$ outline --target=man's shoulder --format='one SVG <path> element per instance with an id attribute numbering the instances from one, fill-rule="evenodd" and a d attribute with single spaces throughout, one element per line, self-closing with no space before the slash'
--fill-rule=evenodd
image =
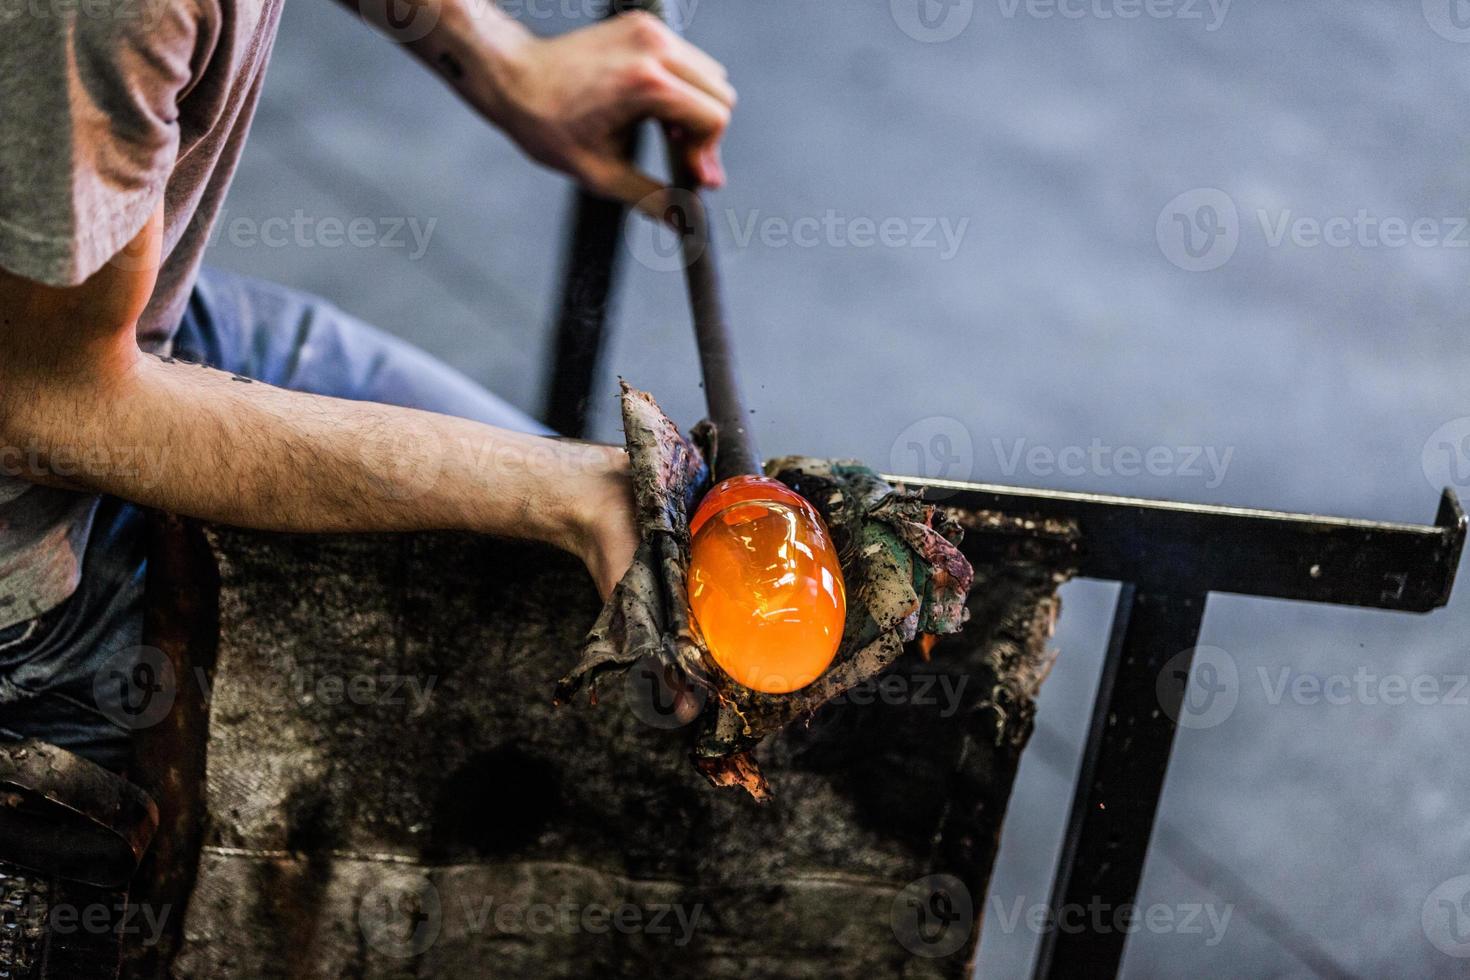
<path id="1" fill-rule="evenodd" d="M 11 0 L 0 3 L 0 64 L 19 65 L 43 73 L 47 63 L 59 63 L 57 67 L 82 72 L 103 70 L 98 66 L 113 65 L 122 70 L 147 67 L 136 61 L 173 53 L 191 59 L 218 34 L 226 8 L 236 7 L 236 0 Z M 252 6 L 257 0 L 245 0 L 244 7 Z M 113 79 L 98 77 L 96 82 L 109 82 Z"/>

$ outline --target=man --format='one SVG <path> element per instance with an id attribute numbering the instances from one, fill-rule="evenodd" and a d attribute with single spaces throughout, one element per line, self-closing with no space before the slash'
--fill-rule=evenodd
<path id="1" fill-rule="evenodd" d="M 0 740 L 42 738 L 120 771 L 129 764 L 129 731 L 122 684 L 141 637 L 142 553 L 137 505 L 234 525 L 285 531 L 395 531 L 454 528 L 544 541 L 580 556 L 605 597 L 629 564 L 636 544 L 626 457 L 620 450 L 546 439 L 542 427 L 429 357 L 307 296 L 199 268 L 201 255 L 243 144 L 279 18 L 281 0 L 54 3 L 32 0 L 0 8 Z M 635 202 L 661 190 L 618 153 L 629 125 L 651 116 L 677 134 L 692 170 L 708 185 L 724 180 L 718 150 L 735 98 L 721 66 L 646 14 L 629 14 L 553 39 L 536 38 L 485 0 L 420 0 L 406 21 L 381 8 L 360 11 L 443 76 L 473 109 L 506 131 L 532 158 L 569 174 L 597 192 Z"/>

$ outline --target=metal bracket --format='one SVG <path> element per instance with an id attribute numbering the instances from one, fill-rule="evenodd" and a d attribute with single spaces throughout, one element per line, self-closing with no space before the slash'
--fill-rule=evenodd
<path id="1" fill-rule="evenodd" d="M 1398 524 L 1247 509 L 890 476 L 890 480 L 953 508 L 1073 520 L 1080 530 L 1080 576 L 1123 582 L 1052 892 L 1051 908 L 1118 908 L 1133 904 L 1143 873 L 1194 651 L 1210 592 L 1223 592 L 1423 613 L 1444 605 L 1450 596 L 1467 532 L 1466 516 L 1452 490 L 1443 491 L 1435 525 Z M 1128 936 L 1123 930 L 1048 930 L 1043 936 L 1034 971 L 1037 978 L 1116 975 Z"/>

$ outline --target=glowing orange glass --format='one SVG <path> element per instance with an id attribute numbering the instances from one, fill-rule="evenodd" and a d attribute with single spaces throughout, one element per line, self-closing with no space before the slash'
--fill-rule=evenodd
<path id="1" fill-rule="evenodd" d="M 691 519 L 691 556 L 688 586 L 693 617 L 714 660 L 731 677 L 746 687 L 767 693 L 788 693 L 809 685 L 829 667 L 841 640 L 846 609 L 844 584 L 835 549 L 825 524 L 810 503 L 778 481 L 759 476 L 740 476 L 722 482 L 708 493 Z"/>

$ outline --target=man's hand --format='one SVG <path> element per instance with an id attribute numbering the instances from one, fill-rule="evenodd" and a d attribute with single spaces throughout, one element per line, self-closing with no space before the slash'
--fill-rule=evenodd
<path id="1" fill-rule="evenodd" d="M 616 451 L 607 468 L 589 473 L 578 489 L 575 524 L 581 532 L 573 547 L 591 573 L 603 599 L 608 599 L 616 585 L 629 568 L 640 542 L 636 518 L 633 488 L 626 453 Z"/>
<path id="2" fill-rule="evenodd" d="M 654 15 L 636 10 L 555 38 L 538 38 L 486 0 L 427 0 L 434 29 L 408 45 L 415 54 L 438 71 L 469 103 L 506 132 L 531 158 L 568 174 L 596 192 L 634 205 L 665 187 L 636 168 L 625 153 L 630 130 L 641 119 L 658 119 L 682 147 L 689 168 L 704 185 L 719 187 L 726 180 L 719 149 L 737 97 L 720 63 L 676 34 Z M 361 0 L 342 0 L 356 6 Z"/>
<path id="3" fill-rule="evenodd" d="M 633 203 L 662 187 L 627 161 L 625 148 L 629 126 L 644 118 L 656 118 L 677 131 L 692 172 L 706 185 L 720 187 L 725 179 L 719 148 L 737 98 L 724 69 L 716 60 L 678 36 L 654 16 L 637 11 L 552 39 L 530 39 L 510 54 L 499 90 L 482 104 L 488 113 L 532 158 L 570 174 L 595 191 Z"/>

